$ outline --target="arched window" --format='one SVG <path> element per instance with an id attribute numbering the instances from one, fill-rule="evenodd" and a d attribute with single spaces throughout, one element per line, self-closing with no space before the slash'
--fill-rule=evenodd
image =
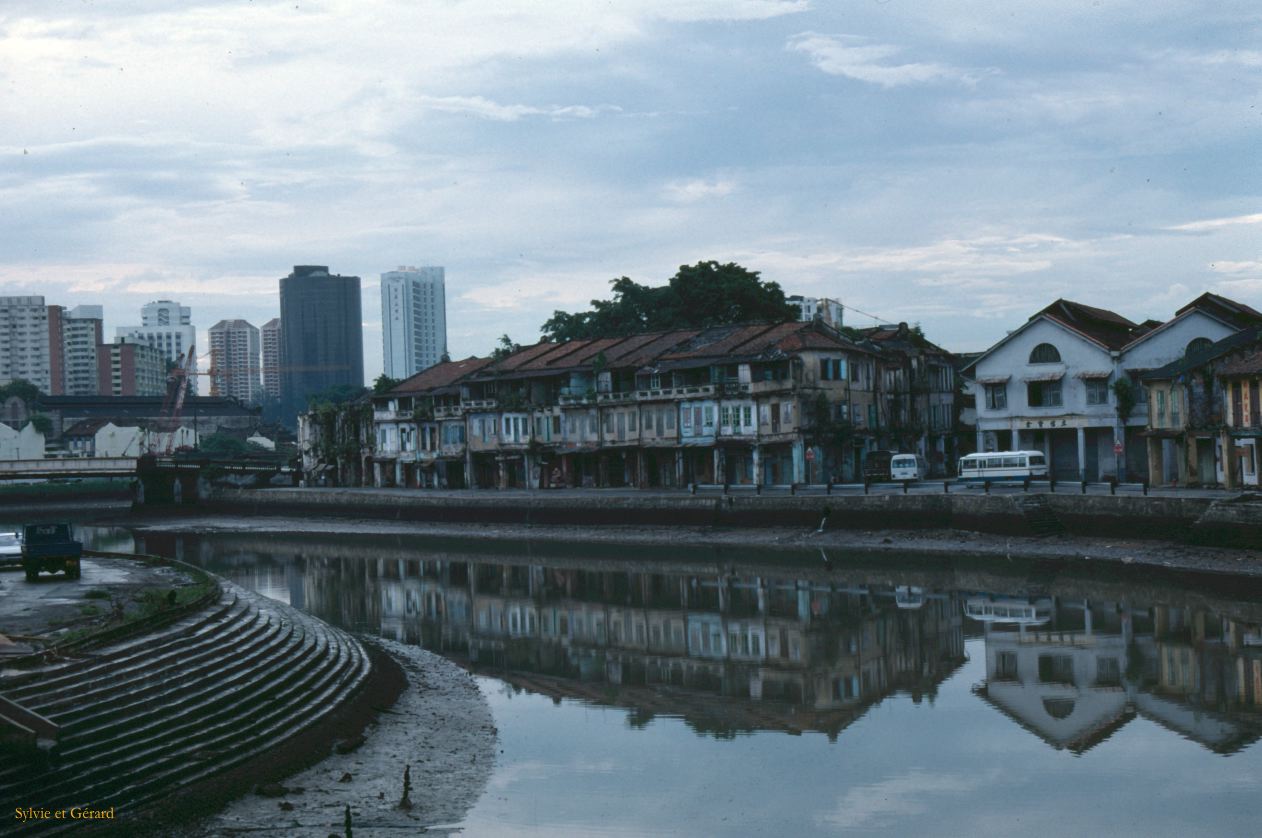
<path id="1" fill-rule="evenodd" d="M 1074 712 L 1075 701 L 1071 699 L 1061 698 L 1043 699 L 1044 708 L 1050 717 L 1057 719 L 1065 719 Z"/>
<path id="2" fill-rule="evenodd" d="M 1044 363 L 1056 363 L 1061 361 L 1061 357 L 1056 347 L 1048 343 L 1043 343 L 1036 346 L 1032 351 L 1029 358 L 1029 363 L 1033 364 Z"/>
<path id="3" fill-rule="evenodd" d="M 1188 343 L 1186 349 L 1185 354 L 1190 355 L 1196 352 L 1203 350 L 1211 345 L 1213 341 L 1204 337 L 1197 337 Z"/>

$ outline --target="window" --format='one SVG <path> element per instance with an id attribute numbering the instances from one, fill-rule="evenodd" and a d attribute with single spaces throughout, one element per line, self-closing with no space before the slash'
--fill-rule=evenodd
<path id="1" fill-rule="evenodd" d="M 986 384 L 985 388 L 986 408 L 990 410 L 1001 410 L 1006 409 L 1006 384 Z"/>
<path id="2" fill-rule="evenodd" d="M 1053 363 L 1057 363 L 1061 361 L 1061 357 L 1057 349 L 1052 345 L 1047 343 L 1043 343 L 1036 346 L 1031 352 L 1029 359 L 1029 364 Z"/>
<path id="3" fill-rule="evenodd" d="M 820 380 L 845 380 L 847 376 L 846 367 L 846 363 L 844 359 L 838 359 L 822 358 L 820 361 Z"/>
<path id="4" fill-rule="evenodd" d="M 720 425 L 724 427 L 730 427 L 732 423 L 731 418 L 731 409 L 728 405 L 721 406 L 720 415 Z"/>
<path id="5" fill-rule="evenodd" d="M 1156 410 L 1156 426 L 1161 427 L 1165 426 L 1166 403 L 1165 391 L 1159 390 L 1155 392 Z"/>
<path id="6" fill-rule="evenodd" d="M 1039 671 L 1039 681 L 1046 683 L 1074 683 L 1074 675 L 1073 658 L 1068 655 L 1040 655 L 1038 659 Z"/>
<path id="7" fill-rule="evenodd" d="M 1018 660 L 1016 652 L 1006 651 L 996 653 L 995 666 L 995 679 L 1005 681 L 1014 681 L 1018 679 Z"/>
<path id="8" fill-rule="evenodd" d="M 753 425 L 753 410 L 751 405 L 746 405 L 742 407 L 743 419 L 743 424 L 745 427 L 749 427 Z"/>
<path id="9" fill-rule="evenodd" d="M 1053 381 L 1035 381 L 1027 383 L 1027 404 L 1031 407 L 1058 407 L 1062 405 L 1062 392 L 1060 379 Z"/>
<path id="10" fill-rule="evenodd" d="M 1209 338 L 1203 337 L 1197 337 L 1188 343 L 1184 354 L 1189 355 L 1201 351 L 1210 346 L 1212 342 Z"/>
<path id="11" fill-rule="evenodd" d="M 666 421 L 666 429 L 673 431 L 676 425 L 676 420 L 674 410 L 668 408 L 665 413 Z"/>
<path id="12" fill-rule="evenodd" d="M 1104 405 L 1108 404 L 1108 380 L 1105 378 L 1093 378 L 1086 380 L 1086 403 L 1090 405 Z"/>

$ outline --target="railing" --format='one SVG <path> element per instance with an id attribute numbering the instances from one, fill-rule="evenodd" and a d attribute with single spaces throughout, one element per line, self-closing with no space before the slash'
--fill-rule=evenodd
<path id="1" fill-rule="evenodd" d="M 434 408 L 434 419 L 444 419 L 457 418 L 461 416 L 463 411 L 463 406 L 443 406 Z"/>
<path id="2" fill-rule="evenodd" d="M 484 410 L 497 408 L 498 404 L 498 399 L 481 399 L 477 400 L 462 400 L 461 407 L 467 410 Z"/>

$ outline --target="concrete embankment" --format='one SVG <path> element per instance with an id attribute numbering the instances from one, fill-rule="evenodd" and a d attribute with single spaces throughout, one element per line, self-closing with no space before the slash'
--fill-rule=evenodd
<path id="1" fill-rule="evenodd" d="M 1018 536 L 1053 531 L 1076 535 L 1140 538 L 1222 546 L 1255 547 L 1262 543 L 1262 500 L 1251 496 L 1232 498 L 1115 496 L 1019 493 L 823 495 L 690 495 L 468 492 L 435 494 L 414 490 L 383 491 L 279 489 L 260 490 L 217 490 L 199 511 L 240 514 L 371 518 L 423 522 L 565 526 L 575 525 L 761 527 L 816 527 L 826 514 L 831 529 L 949 529 Z"/>

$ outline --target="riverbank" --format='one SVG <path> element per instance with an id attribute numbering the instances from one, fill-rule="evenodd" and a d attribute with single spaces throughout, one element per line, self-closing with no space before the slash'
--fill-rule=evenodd
<path id="1" fill-rule="evenodd" d="M 1252 495 L 1215 497 L 1193 496 L 1093 495 L 1023 492 L 1017 487 L 987 494 L 975 489 L 938 494 L 922 493 L 731 495 L 704 495 L 619 492 L 426 492 L 402 489 L 218 489 L 192 514 L 305 517 L 334 516 L 424 523 L 605 528 L 613 526 L 650 528 L 659 532 L 701 527 L 754 532 L 765 529 L 815 529 L 823 519 L 831 530 L 963 531 L 1010 537 L 1055 533 L 1081 537 L 1136 540 L 1251 549 L 1262 543 L 1262 498 Z"/>
<path id="2" fill-rule="evenodd" d="M 699 551 L 804 551 L 820 551 L 827 560 L 837 562 L 858 556 L 947 558 L 975 556 L 1011 562 L 1015 558 L 1162 567 L 1173 570 L 1245 575 L 1262 578 L 1262 546 L 1249 549 L 1197 546 L 1152 540 L 1081 536 L 1001 536 L 982 532 L 933 529 L 909 530 L 840 530 L 828 526 L 820 533 L 818 526 L 745 529 L 709 527 L 550 526 L 513 524 L 469 525 L 343 517 L 295 518 L 280 516 L 255 516 L 227 519 L 217 515 L 190 515 L 176 517 L 134 516 L 125 521 L 112 521 L 133 528 L 141 539 L 155 542 L 177 534 L 235 533 L 246 536 L 297 535 L 312 539 L 321 536 L 400 536 L 435 551 L 470 542 L 512 548 L 528 555 L 531 545 L 581 551 L 587 545 L 623 554 L 672 554 L 685 565 Z"/>

